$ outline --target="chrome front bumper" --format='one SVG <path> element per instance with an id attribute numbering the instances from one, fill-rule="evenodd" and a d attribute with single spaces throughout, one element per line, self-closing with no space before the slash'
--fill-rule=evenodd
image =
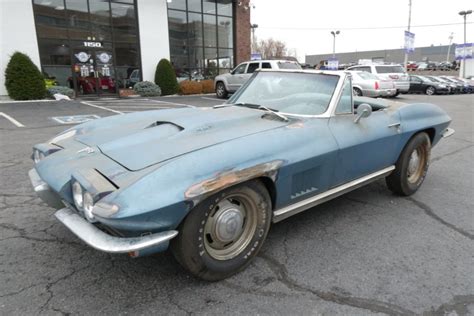
<path id="1" fill-rule="evenodd" d="M 61 222 L 78 237 L 90 246 L 98 250 L 110 253 L 130 253 L 137 252 L 144 249 L 154 247 L 163 246 L 167 247 L 169 241 L 177 235 L 179 231 L 173 230 L 137 237 L 118 237 L 107 234 L 85 219 L 76 212 L 68 208 L 64 208 L 64 204 L 58 194 L 51 189 L 47 183 L 42 180 L 35 169 L 30 169 L 29 176 L 34 190 L 40 198 L 50 206 L 56 209 L 62 208 L 55 213 L 56 218 Z"/>
<path id="2" fill-rule="evenodd" d="M 78 237 L 90 246 L 98 250 L 110 253 L 128 253 L 159 245 L 168 242 L 178 234 L 178 231 L 173 230 L 137 237 L 116 237 L 105 233 L 73 211 L 68 208 L 63 208 L 55 213 L 56 218 L 61 222 Z"/>
<path id="3" fill-rule="evenodd" d="M 50 188 L 49 185 L 40 178 L 36 170 L 37 169 L 32 168 L 28 174 L 33 187 L 35 192 L 40 198 L 42 200 L 51 207 L 56 209 L 60 208 L 64 206 L 59 195 Z"/>

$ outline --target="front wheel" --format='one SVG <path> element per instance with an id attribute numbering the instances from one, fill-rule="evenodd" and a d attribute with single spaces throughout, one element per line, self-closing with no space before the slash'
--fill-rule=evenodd
<path id="1" fill-rule="evenodd" d="M 353 95 L 356 96 L 361 96 L 363 95 L 362 91 L 358 88 L 354 87 L 353 90 Z"/>
<path id="2" fill-rule="evenodd" d="M 264 185 L 258 181 L 251 181 L 224 190 L 208 198 L 196 206 L 189 214 L 180 226 L 178 237 L 172 240 L 171 248 L 175 257 L 180 264 L 192 274 L 197 277 L 209 281 L 217 281 L 228 277 L 244 269 L 258 252 L 264 242 L 270 226 L 272 214 L 271 199 Z"/>
<path id="3" fill-rule="evenodd" d="M 226 98 L 228 95 L 228 91 L 227 91 L 225 86 L 223 82 L 218 82 L 216 85 L 216 94 L 218 98 Z"/>
<path id="4" fill-rule="evenodd" d="M 426 133 L 422 132 L 417 134 L 413 137 L 410 140 L 403 150 L 395 166 L 395 170 L 386 178 L 386 182 L 389 189 L 395 193 L 404 196 L 408 196 L 414 194 L 422 184 L 426 176 L 429 164 L 431 148 L 431 143 L 430 139 Z"/>

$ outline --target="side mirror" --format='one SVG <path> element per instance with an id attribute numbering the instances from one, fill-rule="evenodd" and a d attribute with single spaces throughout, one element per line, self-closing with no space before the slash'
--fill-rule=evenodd
<path id="1" fill-rule="evenodd" d="M 363 118 L 369 117 L 372 113 L 372 108 L 369 104 L 365 103 L 362 103 L 357 107 L 356 112 L 357 115 L 354 121 L 356 124 Z"/>

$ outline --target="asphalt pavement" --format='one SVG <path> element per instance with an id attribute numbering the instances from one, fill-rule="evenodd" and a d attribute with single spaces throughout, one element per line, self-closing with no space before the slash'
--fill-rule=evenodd
<path id="1" fill-rule="evenodd" d="M 401 95 L 400 101 L 432 102 L 440 106 L 453 118 L 452 126 L 457 132 L 433 149 L 428 175 L 421 189 L 413 197 L 404 198 L 393 195 L 386 187 L 384 181 L 376 182 L 272 226 L 261 252 L 246 270 L 224 281 L 209 283 L 191 278 L 177 263 L 169 252 L 142 258 L 132 259 L 124 255 L 110 255 L 96 251 L 85 245 L 53 217 L 54 211 L 39 200 L 32 190 L 27 174 L 32 165 L 30 157 L 32 145 L 43 142 L 72 125 L 59 123 L 78 119 L 102 117 L 124 113 L 173 107 L 206 106 L 221 104 L 222 100 L 210 96 L 201 96 L 136 99 L 11 103 L 0 104 L 0 271 L 0 315 L 64 314 L 101 315 L 131 314 L 135 315 L 245 314 L 290 315 L 474 315 L 474 170 L 473 166 L 474 150 L 474 99 L 472 95 L 427 96 L 421 95 Z"/>

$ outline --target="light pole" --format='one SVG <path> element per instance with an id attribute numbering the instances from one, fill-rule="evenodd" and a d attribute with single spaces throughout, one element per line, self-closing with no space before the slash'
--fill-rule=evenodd
<path id="1" fill-rule="evenodd" d="M 251 27 L 250 25 L 252 32 L 252 51 L 255 52 L 256 48 L 256 42 L 255 31 L 257 27 L 258 29 L 258 24 L 251 24 Z"/>
<path id="2" fill-rule="evenodd" d="M 454 33 L 452 31 L 449 37 L 448 36 L 449 42 L 447 55 L 446 62 L 449 62 L 450 52 L 452 44 L 453 37 Z"/>
<path id="3" fill-rule="evenodd" d="M 333 36 L 333 58 L 335 58 L 335 49 L 336 35 L 340 34 L 340 31 L 338 30 L 336 31 L 331 31 L 331 33 Z"/>
<path id="4" fill-rule="evenodd" d="M 464 52 L 464 56 L 462 62 L 463 73 L 462 77 L 465 78 L 465 70 L 466 66 L 465 61 L 466 60 L 465 58 L 466 46 L 465 48 L 466 42 L 466 16 L 472 13 L 472 10 L 468 10 L 466 11 L 461 11 L 460 10 L 459 15 L 463 16 L 464 22 L 464 48 L 463 46 Z"/>
<path id="5" fill-rule="evenodd" d="M 411 18 L 412 4 L 412 0 L 409 0 L 409 5 L 408 3 L 409 9 L 408 22 L 408 26 L 407 31 L 410 32 L 411 22 Z M 404 65 L 405 71 L 407 71 L 408 56 L 407 49 L 405 48 Z"/>

